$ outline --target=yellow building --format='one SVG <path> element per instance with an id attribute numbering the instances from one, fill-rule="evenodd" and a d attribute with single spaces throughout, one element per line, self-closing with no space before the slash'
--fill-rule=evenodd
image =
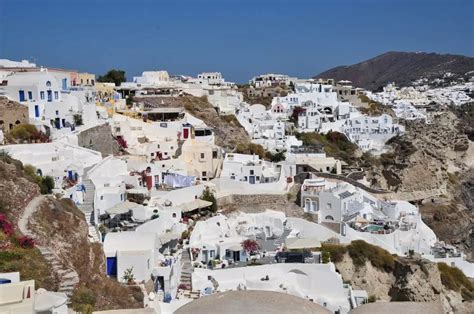
<path id="1" fill-rule="evenodd" d="M 95 84 L 95 76 L 94 74 L 86 73 L 77 73 L 76 84 L 74 85 L 85 86 L 94 86 Z"/>

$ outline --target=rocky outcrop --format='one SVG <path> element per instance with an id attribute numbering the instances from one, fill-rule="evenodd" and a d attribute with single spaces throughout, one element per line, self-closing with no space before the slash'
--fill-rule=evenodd
<path id="1" fill-rule="evenodd" d="M 425 260 L 414 258 L 403 258 L 397 257 L 392 271 L 389 272 L 376 268 L 368 260 L 364 266 L 358 267 L 355 266 L 349 254 L 345 254 L 342 260 L 336 263 L 336 269 L 341 274 L 344 281 L 350 283 L 354 288 L 366 290 L 369 296 L 373 296 L 380 301 L 403 301 L 426 302 L 442 302 L 445 312 L 466 313 L 470 313 L 466 310 L 472 306 L 472 301 L 465 302 L 459 292 L 447 289 L 443 286 L 437 264 Z"/>
<path id="2" fill-rule="evenodd" d="M 101 153 L 103 157 L 110 155 L 115 155 L 119 153 L 120 147 L 115 139 L 113 138 L 110 125 L 104 124 L 85 130 L 78 134 L 78 142 L 79 146 L 83 147 L 97 151 Z"/>
<path id="3" fill-rule="evenodd" d="M 88 234 L 88 227 L 82 212 L 68 199 L 57 200 L 53 198 L 47 198 L 31 217 L 29 227 L 35 238 L 54 258 L 58 271 L 62 270 L 67 273 L 59 274 L 66 278 L 65 286 L 73 282 L 76 289 L 70 293 L 74 304 L 74 294 L 81 289 L 86 289 L 95 295 L 96 300 L 95 305 L 95 310 L 131 308 L 139 308 L 143 306 L 142 300 L 143 296 L 139 289 L 123 286 L 115 280 L 108 278 L 105 274 L 105 257 L 101 245 L 89 243 Z"/>

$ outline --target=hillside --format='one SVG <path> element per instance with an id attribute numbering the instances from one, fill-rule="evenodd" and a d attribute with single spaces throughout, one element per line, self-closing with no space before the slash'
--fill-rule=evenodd
<path id="1" fill-rule="evenodd" d="M 394 81 L 400 86 L 404 86 L 421 77 L 429 78 L 438 76 L 443 73 L 448 72 L 459 74 L 463 74 L 474 69 L 474 58 L 465 56 L 457 55 L 429 53 L 399 52 L 388 52 L 383 54 L 356 64 L 347 66 L 340 66 L 330 69 L 315 76 L 317 78 L 333 78 L 336 80 L 348 80 L 352 81 L 354 86 L 361 87 L 371 90 L 375 90 L 382 86 L 385 86 L 387 82 Z"/>
<path id="2" fill-rule="evenodd" d="M 68 199 L 57 200 L 53 195 L 40 195 L 40 187 L 31 171 L 32 166 L 26 166 L 4 153 L 0 153 L 0 272 L 20 271 L 22 280 L 35 280 L 36 288 L 43 288 L 54 291 L 61 291 L 70 294 L 73 308 L 82 312 L 88 312 L 92 309 L 101 310 L 123 308 L 141 308 L 143 296 L 139 288 L 123 286 L 116 281 L 105 276 L 105 258 L 102 248 L 99 244 L 90 244 L 88 238 L 88 228 L 83 213 Z"/>
<path id="3" fill-rule="evenodd" d="M 380 301 L 392 301 L 440 302 L 446 312 L 468 313 L 474 302 L 474 285 L 469 280 L 459 269 L 451 267 L 443 263 L 437 264 L 415 256 L 406 258 L 392 255 L 388 252 L 376 246 L 371 245 L 361 240 L 357 240 L 346 246 L 334 244 L 324 244 L 322 250 L 323 262 L 332 261 L 345 282 L 350 283 L 354 288 L 366 290 L 369 296 L 369 302 Z"/>

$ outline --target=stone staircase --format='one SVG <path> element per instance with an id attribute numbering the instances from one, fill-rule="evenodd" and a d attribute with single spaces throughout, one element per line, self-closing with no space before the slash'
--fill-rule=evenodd
<path id="1" fill-rule="evenodd" d="M 182 295 L 187 298 L 189 298 L 196 299 L 200 297 L 200 293 L 198 292 L 192 291 L 192 280 L 191 280 L 193 269 L 191 262 L 190 254 L 188 249 L 184 249 L 181 258 L 182 267 L 180 281 L 180 285 L 184 285 L 190 288 L 191 289 L 182 289 Z"/>
<path id="2" fill-rule="evenodd" d="M 90 179 L 83 179 L 82 183 L 85 188 L 85 194 L 83 203 L 78 205 L 78 208 L 84 213 L 86 221 L 88 225 L 89 235 L 89 240 L 92 242 L 101 242 L 100 236 L 96 229 L 94 219 L 94 207 L 95 187 Z"/>
<path id="3" fill-rule="evenodd" d="M 48 247 L 38 246 L 38 248 L 45 259 L 51 264 L 53 272 L 58 276 L 59 284 L 58 292 L 62 292 L 66 294 L 69 300 L 72 295 L 76 285 L 79 283 L 79 276 L 75 270 L 64 265 L 60 261 L 60 260 Z"/>

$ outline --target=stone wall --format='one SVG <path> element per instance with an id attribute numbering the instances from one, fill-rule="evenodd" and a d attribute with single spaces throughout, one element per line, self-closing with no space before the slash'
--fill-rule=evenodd
<path id="1" fill-rule="evenodd" d="M 114 138 L 113 138 L 110 125 L 104 124 L 86 130 L 82 132 L 78 136 L 78 142 L 79 146 L 94 150 L 102 153 L 102 156 L 105 157 L 111 154 L 115 155 L 119 153 L 119 146 Z"/>
<path id="2" fill-rule="evenodd" d="M 219 208 L 223 209 L 224 213 L 235 211 L 239 211 L 247 213 L 255 213 L 262 212 L 266 210 L 272 210 L 284 212 L 287 216 L 294 217 L 302 217 L 304 213 L 302 209 L 293 202 L 289 201 L 286 194 L 257 194 L 255 195 L 230 195 L 219 198 L 217 201 Z"/>

